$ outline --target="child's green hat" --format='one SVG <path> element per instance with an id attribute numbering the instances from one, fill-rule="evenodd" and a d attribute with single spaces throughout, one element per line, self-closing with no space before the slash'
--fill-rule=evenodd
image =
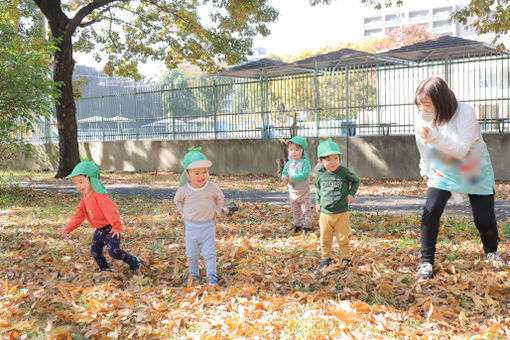
<path id="1" fill-rule="evenodd" d="M 201 147 L 196 148 L 192 147 L 188 149 L 189 151 L 184 157 L 183 161 L 184 165 L 184 169 L 180 179 L 179 186 L 181 186 L 189 181 L 185 175 L 185 173 L 188 169 L 203 168 L 207 168 L 212 166 L 212 162 L 209 160 L 207 158 L 204 154 L 199 151 L 201 151 Z"/>
<path id="2" fill-rule="evenodd" d="M 332 138 L 328 138 L 328 140 L 322 141 L 319 143 L 317 151 L 318 157 L 325 157 L 334 154 L 343 154 L 340 150 L 340 148 L 337 143 L 332 141 Z"/>
<path id="3" fill-rule="evenodd" d="M 102 194 L 108 194 L 107 190 L 99 180 L 100 170 L 94 162 L 89 160 L 88 158 L 84 158 L 84 160 L 76 165 L 71 173 L 64 178 L 69 178 L 74 177 L 80 175 L 84 175 L 89 176 L 92 187 L 95 192 Z"/>
<path id="4" fill-rule="evenodd" d="M 295 136 L 288 141 L 291 142 L 302 147 L 304 151 L 307 151 L 308 146 L 306 138 L 301 136 Z"/>

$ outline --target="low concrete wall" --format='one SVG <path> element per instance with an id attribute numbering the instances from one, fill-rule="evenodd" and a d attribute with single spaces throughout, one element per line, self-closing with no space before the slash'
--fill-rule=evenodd
<path id="1" fill-rule="evenodd" d="M 201 147 L 203 151 L 213 162 L 212 173 L 265 174 L 276 174 L 277 168 L 276 159 L 283 156 L 278 139 L 247 140 L 147 141 L 96 142 L 80 143 L 80 156 L 92 158 L 103 170 L 146 171 L 182 171 L 182 158 L 190 146 Z M 357 136 L 332 138 L 341 145 L 343 163 L 361 177 L 400 178 L 404 179 L 419 178 L 418 162 L 419 156 L 414 136 Z M 483 136 L 488 145 L 497 179 L 510 179 L 509 161 L 510 157 L 510 134 L 488 134 Z M 44 145 L 34 145 L 34 154 L 32 158 L 19 161 L 12 167 L 35 169 L 57 169 L 58 152 L 56 143 Z M 309 149 L 308 154 L 313 167 L 317 161 L 316 152 L 320 139 L 308 138 Z"/>

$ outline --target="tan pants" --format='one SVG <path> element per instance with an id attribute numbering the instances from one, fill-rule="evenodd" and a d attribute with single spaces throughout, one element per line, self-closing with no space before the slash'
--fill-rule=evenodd
<path id="1" fill-rule="evenodd" d="M 336 236 L 336 239 L 340 248 L 342 259 L 351 259 L 351 251 L 349 243 L 350 223 L 350 217 L 349 212 L 343 212 L 345 213 L 329 214 L 321 213 L 319 221 L 320 227 L 321 249 L 321 259 L 332 259 L 332 248 L 333 236 Z"/>

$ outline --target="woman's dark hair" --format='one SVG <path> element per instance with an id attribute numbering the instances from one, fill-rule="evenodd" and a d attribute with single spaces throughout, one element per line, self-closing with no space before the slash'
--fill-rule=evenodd
<path id="1" fill-rule="evenodd" d="M 448 122 L 456 112 L 458 105 L 458 103 L 454 93 L 449 88 L 446 82 L 442 78 L 436 77 L 431 77 L 421 82 L 416 90 L 414 102 L 417 106 L 427 95 L 430 98 L 436 110 L 436 116 L 435 123 L 439 124 Z"/>

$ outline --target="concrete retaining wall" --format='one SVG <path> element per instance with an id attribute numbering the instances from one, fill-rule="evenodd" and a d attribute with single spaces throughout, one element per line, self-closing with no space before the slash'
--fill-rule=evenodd
<path id="1" fill-rule="evenodd" d="M 147 171 L 173 171 L 178 172 L 182 170 L 182 158 L 190 146 L 202 146 L 203 151 L 213 162 L 212 173 L 269 174 L 275 174 L 277 170 L 276 159 L 282 157 L 281 148 L 277 139 L 245 140 L 150 141 L 133 141 L 80 143 L 80 158 L 87 156 L 99 164 L 102 170 Z M 404 179 L 419 178 L 418 162 L 419 156 L 414 136 L 357 136 L 332 138 L 341 146 L 344 164 L 361 177 L 400 178 Z M 488 145 L 497 179 L 510 180 L 510 134 L 487 134 L 483 136 Z M 12 165 L 17 168 L 40 169 L 56 169 L 58 152 L 56 143 L 55 144 L 34 145 L 34 156 L 30 159 L 24 159 Z M 316 151 L 319 140 L 315 138 L 308 138 L 309 148 L 308 154 L 313 166 L 317 160 Z"/>

